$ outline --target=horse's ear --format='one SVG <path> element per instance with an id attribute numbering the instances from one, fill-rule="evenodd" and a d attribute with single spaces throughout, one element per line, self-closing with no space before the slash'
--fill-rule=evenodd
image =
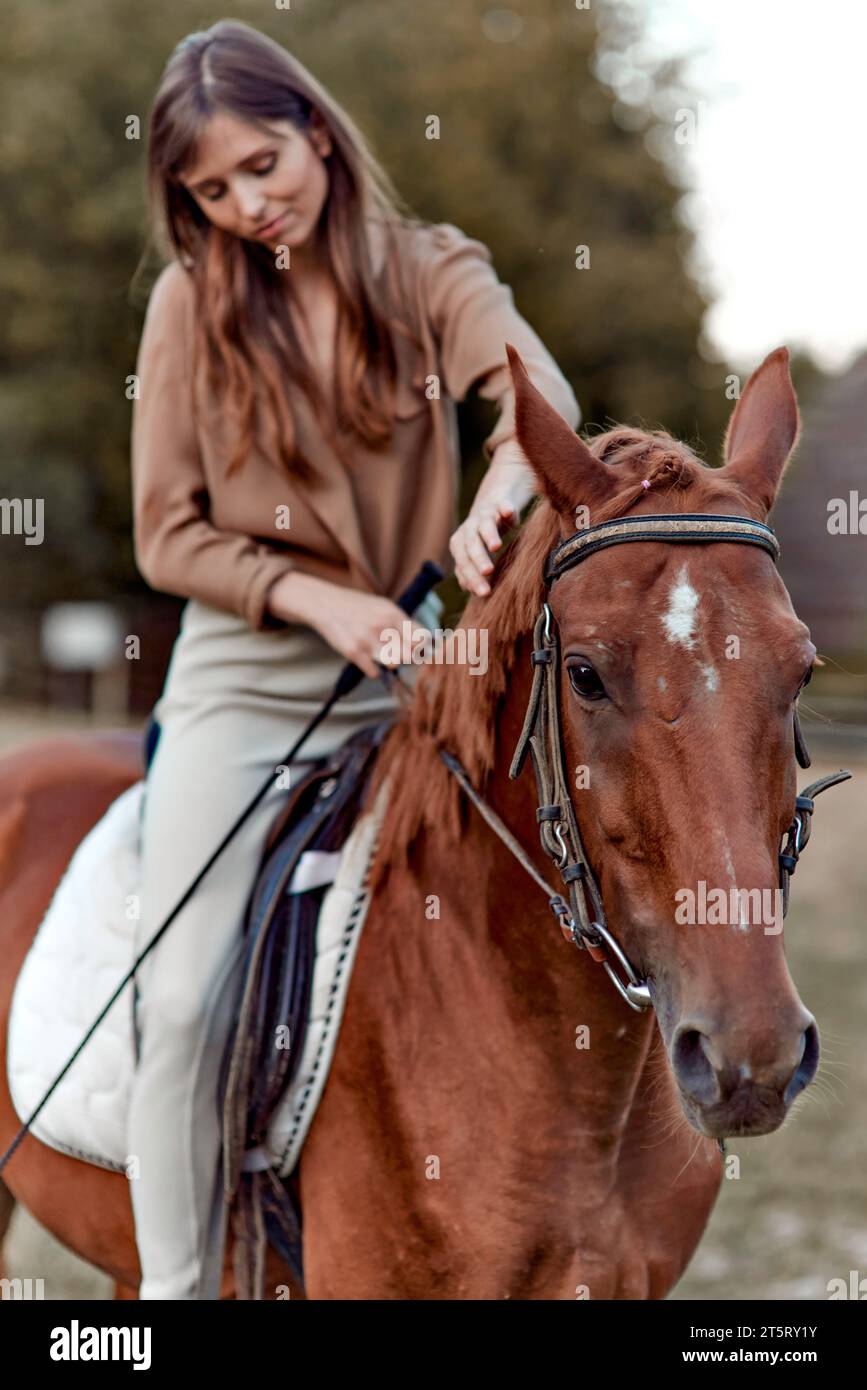
<path id="1" fill-rule="evenodd" d="M 786 466 L 797 441 L 800 429 L 800 419 L 797 402 L 789 370 L 789 353 L 784 346 L 770 353 L 751 376 L 729 420 L 724 443 L 724 467 L 726 476 L 769 512 L 773 506 Z"/>
<path id="2" fill-rule="evenodd" d="M 574 512 L 579 505 L 586 505 L 591 511 L 611 496 L 616 487 L 611 468 L 598 460 L 531 381 L 519 353 L 510 343 L 505 344 L 515 392 L 515 417 L 517 438 L 538 479 L 541 490 L 558 513 L 574 524 Z"/>

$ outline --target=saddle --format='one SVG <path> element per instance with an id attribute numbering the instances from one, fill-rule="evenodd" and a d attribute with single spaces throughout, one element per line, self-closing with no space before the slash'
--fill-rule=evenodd
<path id="1" fill-rule="evenodd" d="M 394 720 L 389 718 L 359 730 L 331 755 L 317 760 L 289 793 L 271 825 L 244 923 L 245 946 L 242 987 L 236 1022 L 222 1061 L 218 1095 L 223 1117 L 223 1193 L 235 1237 L 234 1256 L 238 1298 L 262 1299 L 266 1245 L 271 1243 L 303 1286 L 300 1201 L 294 1176 L 285 1181 L 269 1159 L 265 1143 L 269 1122 L 296 1074 L 307 1031 L 319 912 L 342 849 L 360 812 L 378 751 Z M 145 734 L 146 764 L 150 763 L 159 737 L 152 720 Z"/>

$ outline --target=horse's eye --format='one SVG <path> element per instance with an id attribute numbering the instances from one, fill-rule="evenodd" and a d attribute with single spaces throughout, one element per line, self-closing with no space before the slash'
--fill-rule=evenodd
<path id="1" fill-rule="evenodd" d="M 795 701 L 797 701 L 801 693 L 812 678 L 813 672 L 812 665 L 804 675 L 795 695 Z"/>
<path id="2" fill-rule="evenodd" d="M 583 698 L 593 700 L 605 698 L 606 694 L 603 684 L 596 670 L 586 662 L 577 661 L 572 664 L 567 664 L 567 668 L 571 685 L 574 691 Z"/>

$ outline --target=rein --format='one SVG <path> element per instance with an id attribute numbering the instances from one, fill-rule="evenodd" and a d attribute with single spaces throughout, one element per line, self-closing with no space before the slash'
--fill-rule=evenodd
<path id="1" fill-rule="evenodd" d="M 539 802 L 536 813 L 542 847 L 560 873 L 567 897 L 551 888 L 496 812 L 473 787 L 460 761 L 446 749 L 439 749 L 442 760 L 495 833 L 546 894 L 564 937 L 601 965 L 627 1004 L 640 1013 L 653 1005 L 648 983 L 641 979 L 608 928 L 599 888 L 585 852 L 565 772 L 560 707 L 560 641 L 550 605 L 545 601 L 534 627 L 532 656 L 533 680 L 525 718 L 509 771 L 511 780 L 520 777 L 529 751 L 535 774 Z M 543 576 L 548 589 L 566 572 L 602 548 L 630 541 L 662 541 L 680 543 L 727 541 L 760 546 L 777 564 L 781 547 L 771 528 L 761 523 L 733 515 L 689 514 L 621 517 L 583 530 L 559 543 L 547 557 Z M 810 835 L 815 795 L 851 777 L 851 772 L 842 770 L 815 781 L 796 797 L 795 813 L 778 856 L 784 918 L 788 908 L 790 878 Z M 811 763 L 794 709 L 795 757 L 802 768 Z M 613 958 L 623 975 L 618 974 L 609 957 Z"/>

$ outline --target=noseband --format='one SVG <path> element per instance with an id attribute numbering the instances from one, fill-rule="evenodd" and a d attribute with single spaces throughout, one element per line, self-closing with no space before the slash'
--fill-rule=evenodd
<path id="1" fill-rule="evenodd" d="M 550 605 L 545 601 L 535 625 L 532 657 L 533 681 L 525 719 L 508 774 L 513 780 L 521 774 L 529 750 L 535 773 L 539 803 L 536 814 L 542 846 L 559 870 L 568 900 L 551 888 L 491 807 L 477 794 L 459 760 L 442 748 L 441 757 L 495 832 L 545 891 L 564 937 L 602 964 L 613 984 L 631 1007 L 641 1012 L 652 1005 L 649 986 L 640 978 L 608 928 L 598 885 L 586 856 L 566 776 L 560 709 L 560 642 Z M 563 574 L 601 549 L 620 543 L 646 541 L 696 544 L 721 541 L 759 545 L 777 563 L 781 548 L 772 530 L 762 523 L 735 516 L 702 514 L 624 516 L 580 531 L 557 545 L 547 558 L 543 577 L 549 589 Z M 816 781 L 797 796 L 795 813 L 778 858 L 784 917 L 788 909 L 789 879 L 809 838 L 815 795 L 852 776 L 843 770 Z M 810 761 L 794 709 L 795 754 L 800 767 L 809 767 Z"/>

